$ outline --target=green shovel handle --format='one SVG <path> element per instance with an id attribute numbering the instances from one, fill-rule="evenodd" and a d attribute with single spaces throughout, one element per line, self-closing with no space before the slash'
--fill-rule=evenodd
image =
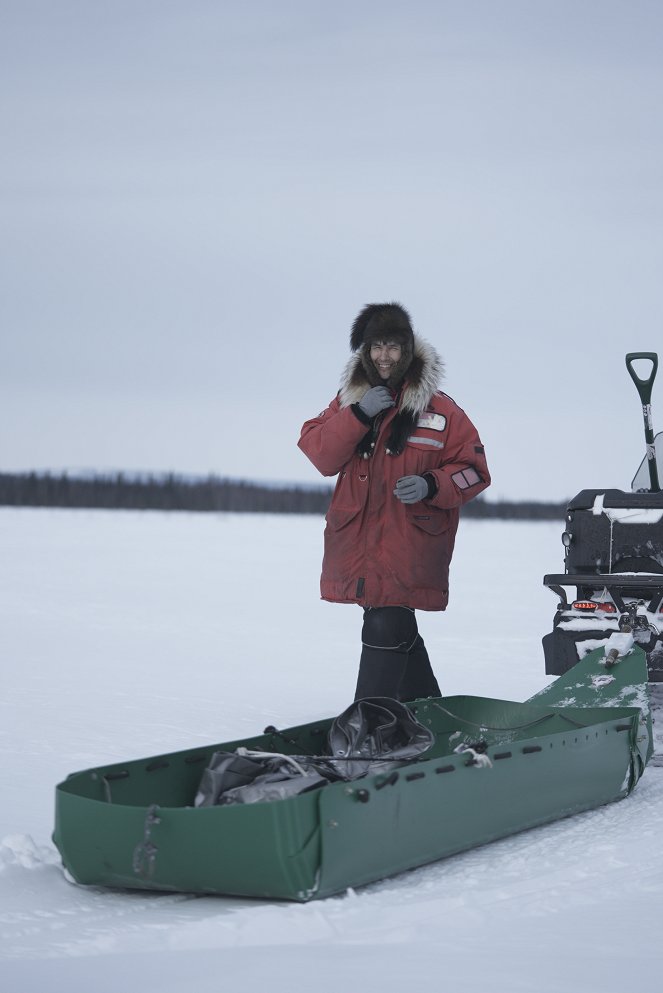
<path id="1" fill-rule="evenodd" d="M 653 384 L 655 379 L 658 365 L 658 357 L 657 353 L 647 352 L 636 352 L 632 353 L 628 353 L 625 358 L 627 369 L 638 391 L 641 401 L 643 405 L 650 403 Z M 642 359 L 649 360 L 653 363 L 649 377 L 645 379 L 640 378 L 633 367 L 633 361 Z"/>

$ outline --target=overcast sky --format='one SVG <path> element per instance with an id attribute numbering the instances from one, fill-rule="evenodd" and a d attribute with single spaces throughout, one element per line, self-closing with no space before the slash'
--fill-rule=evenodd
<path id="1" fill-rule="evenodd" d="M 349 353 L 349 326 L 365 303 L 398 300 L 447 361 L 446 391 L 466 410 L 483 437 L 494 479 L 487 497 L 561 499 L 589 486 L 627 487 L 645 448 L 639 401 L 623 362 L 626 351 L 663 350 L 663 5 L 657 0 L 410 0 L 403 2 L 288 0 L 0 0 L 1 253 L 0 470 L 69 467 L 171 470 L 257 479 L 314 482 L 320 479 L 296 446 L 301 424 L 332 400 Z M 654 391 L 654 425 L 663 431 L 663 369 Z"/>

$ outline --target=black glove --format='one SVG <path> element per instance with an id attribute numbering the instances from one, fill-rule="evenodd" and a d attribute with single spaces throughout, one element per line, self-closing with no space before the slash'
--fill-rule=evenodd
<path id="1" fill-rule="evenodd" d="M 404 504 L 413 504 L 421 501 L 429 497 L 430 491 L 428 480 L 421 476 L 415 475 L 410 475 L 399 479 L 393 492 L 396 497 Z"/>
<path id="2" fill-rule="evenodd" d="M 392 394 L 388 388 L 384 386 L 377 386 L 368 390 L 362 397 L 357 405 L 367 417 L 372 418 L 384 410 L 395 405 Z"/>

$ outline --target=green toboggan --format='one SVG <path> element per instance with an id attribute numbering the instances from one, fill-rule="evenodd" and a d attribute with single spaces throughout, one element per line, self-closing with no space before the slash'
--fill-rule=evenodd
<path id="1" fill-rule="evenodd" d="M 442 697 L 415 701 L 409 705 L 419 722 L 432 730 L 436 743 L 421 759 L 388 771 L 271 802 L 204 807 L 192 806 L 201 775 L 215 751 L 246 748 L 292 755 L 318 755 L 324 750 L 332 718 L 234 741 L 76 772 L 56 787 L 55 841 L 66 869 L 77 883 L 98 886 L 305 901 L 326 897 L 518 832 L 626 797 L 636 785 L 652 753 L 652 727 L 647 692 L 647 667 L 644 653 L 636 647 L 610 667 L 602 649 L 593 652 L 534 697 L 523 703 L 469 696 Z"/>

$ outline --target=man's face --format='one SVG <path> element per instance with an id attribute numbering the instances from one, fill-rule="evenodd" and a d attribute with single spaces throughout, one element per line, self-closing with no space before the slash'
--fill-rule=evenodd
<path id="1" fill-rule="evenodd" d="M 395 366 L 399 363 L 402 353 L 402 346 L 398 343 L 392 340 L 386 340 L 373 341 L 370 346 L 370 357 L 381 378 L 387 380 L 390 376 Z"/>

